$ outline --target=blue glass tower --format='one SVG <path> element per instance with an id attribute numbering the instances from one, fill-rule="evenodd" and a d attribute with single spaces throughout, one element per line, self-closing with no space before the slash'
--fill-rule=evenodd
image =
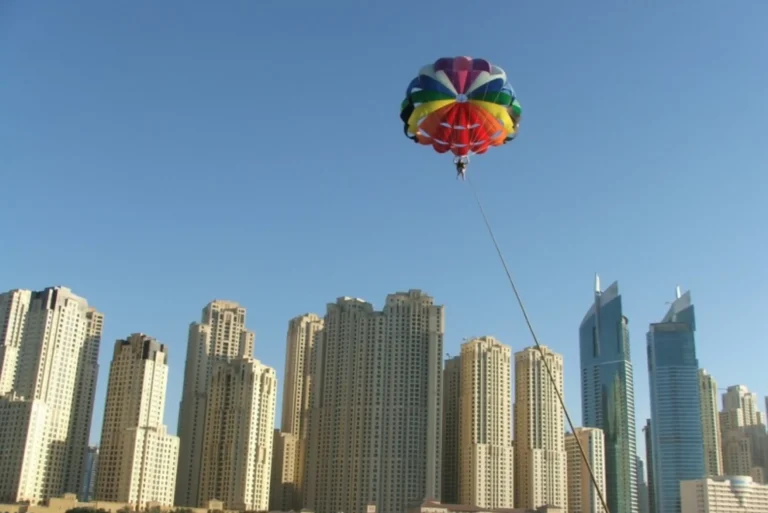
<path id="1" fill-rule="evenodd" d="M 605 436 L 605 462 L 607 501 L 611 513 L 638 513 L 638 503 L 636 473 L 636 432 L 634 402 L 634 389 L 627 318 L 623 314 L 621 297 L 616 281 L 605 291 L 601 293 L 599 277 L 596 277 L 594 302 L 584 317 L 579 329 L 580 349 L 582 406 L 582 424 L 586 427 L 602 428 Z"/>
<path id="2" fill-rule="evenodd" d="M 698 479 L 706 476 L 699 394 L 698 369 L 694 338 L 695 324 L 695 315 L 689 292 L 682 296 L 678 287 L 677 296 L 661 323 L 651 324 L 647 337 L 648 365 L 650 385 L 652 435 L 656 509 L 657 513 L 681 513 L 680 481 Z"/>

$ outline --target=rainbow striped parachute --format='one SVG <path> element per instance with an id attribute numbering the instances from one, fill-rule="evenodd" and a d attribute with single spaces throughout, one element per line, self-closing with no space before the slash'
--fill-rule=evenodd
<path id="1" fill-rule="evenodd" d="M 503 69 L 491 64 L 487 60 L 468 57 L 439 58 L 435 63 L 423 67 L 407 88 L 406 96 L 401 106 L 401 118 L 404 124 L 404 132 L 407 137 L 423 145 L 430 145 L 439 153 L 451 152 L 458 157 L 464 158 L 471 154 L 484 154 L 489 147 L 501 145 L 511 140 L 517 135 L 521 113 L 521 107 Z"/>

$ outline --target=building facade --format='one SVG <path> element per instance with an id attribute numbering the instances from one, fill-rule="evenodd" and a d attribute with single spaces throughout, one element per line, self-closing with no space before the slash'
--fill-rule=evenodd
<path id="1" fill-rule="evenodd" d="M 442 485 L 441 489 L 442 503 L 447 504 L 459 504 L 460 456 L 459 438 L 460 426 L 461 368 L 461 355 L 446 359 L 443 375 L 443 445 L 442 468 Z"/>
<path id="2" fill-rule="evenodd" d="M 276 371 L 252 358 L 236 358 L 229 362 L 217 362 L 214 366 L 210 383 L 205 419 L 200 481 L 200 500 L 203 505 L 212 500 L 220 500 L 227 510 L 246 510 L 269 511 L 269 500 L 277 385 Z"/>
<path id="3" fill-rule="evenodd" d="M 416 289 L 389 295 L 382 311 L 376 311 L 371 304 L 359 299 L 344 297 L 328 305 L 323 329 L 313 355 L 310 398 L 309 437 L 305 486 L 305 507 L 319 513 L 365 513 L 370 503 L 376 504 L 378 513 L 402 513 L 411 502 L 440 496 L 442 444 L 442 369 L 444 318 L 443 307 L 434 304 L 433 298 Z"/>
<path id="4" fill-rule="evenodd" d="M 704 369 L 699 369 L 698 373 L 699 381 L 701 419 L 706 469 L 706 476 L 719 476 L 723 474 L 721 434 L 717 398 L 717 384 L 714 378 Z"/>
<path id="5" fill-rule="evenodd" d="M 636 459 L 637 479 L 638 487 L 638 509 L 639 513 L 649 513 L 650 511 L 648 501 L 649 503 L 649 494 L 648 485 L 645 476 L 645 466 L 642 459 L 638 456 Z"/>
<path id="6" fill-rule="evenodd" d="M 603 430 L 605 438 L 606 464 L 606 488 L 611 491 L 607 497 L 610 513 L 637 513 L 637 489 L 635 463 L 636 447 L 636 437 L 633 371 L 627 317 L 623 314 L 622 299 L 616 281 L 604 291 L 600 291 L 600 278 L 596 277 L 594 300 L 579 328 L 581 371 L 582 413 L 582 424 L 586 427 L 595 427 Z"/>
<path id="7" fill-rule="evenodd" d="M 252 357 L 256 334 L 246 329 L 246 309 L 234 302 L 217 300 L 210 303 L 203 309 L 201 321 L 190 325 L 187 349 L 183 390 L 179 413 L 178 428 L 180 444 L 177 474 L 175 506 L 195 507 L 203 506 L 200 497 L 201 464 L 204 451 L 204 429 L 209 387 L 214 365 L 219 362 L 226 362 L 238 357 Z"/>
<path id="8" fill-rule="evenodd" d="M 86 463 L 81 490 L 78 496 L 79 502 L 89 502 L 95 498 L 95 492 L 96 476 L 98 467 L 99 451 L 99 447 L 89 447 L 86 456 Z M 175 475 L 173 477 L 175 481 Z"/>
<path id="9" fill-rule="evenodd" d="M 300 510 L 303 505 L 302 495 L 306 442 L 304 424 L 309 411 L 309 392 L 310 364 L 316 339 L 323 326 L 323 320 L 315 314 L 305 314 L 290 320 L 287 332 L 285 370 L 284 375 L 281 428 L 274 438 L 270 505 L 270 509 L 278 511 Z"/>
<path id="10" fill-rule="evenodd" d="M 576 428 L 574 433 L 567 433 L 565 437 L 565 446 L 567 454 L 568 502 L 568 513 L 606 513 L 589 472 L 588 463 L 604 497 L 606 496 L 605 481 L 605 466 L 604 435 L 601 429 L 595 428 Z M 579 440 L 587 456 L 587 462 L 583 460 L 579 445 Z"/>
<path id="11" fill-rule="evenodd" d="M 462 345 L 460 358 L 459 437 L 459 503 L 472 505 L 484 508 L 512 508 L 514 501 L 514 466 L 511 423 L 512 385 L 512 349 L 494 338 L 486 336 L 468 341 Z"/>
<path id="12" fill-rule="evenodd" d="M 163 420 L 168 374 L 167 347 L 144 334 L 136 333 L 125 339 L 116 341 L 110 369 L 104 417 L 99 452 L 99 465 L 96 475 L 95 496 L 99 501 L 124 502 L 140 509 L 146 508 L 150 503 L 157 503 L 163 506 L 173 506 L 179 443 L 178 437 L 168 435 Z"/>
<path id="13" fill-rule="evenodd" d="M 645 426 L 641 429 L 643 430 L 646 452 L 647 474 L 648 506 L 649 513 L 655 513 L 655 493 L 654 464 L 651 421 L 650 419 L 646 419 Z"/>
<path id="14" fill-rule="evenodd" d="M 678 287 L 677 297 L 660 323 L 651 324 L 647 337 L 648 367 L 650 389 L 654 477 L 657 484 L 655 491 L 656 509 L 659 513 L 681 513 L 680 481 L 706 478 L 705 451 L 702 431 L 699 377 L 694 335 L 695 329 L 695 314 L 689 291 L 682 296 Z"/>
<path id="15" fill-rule="evenodd" d="M 720 413 L 720 421 L 722 441 L 724 473 L 728 475 L 749 475 L 758 483 L 765 484 L 768 471 L 768 437 L 766 433 L 765 416 L 759 409 L 759 403 L 757 394 L 750 392 L 745 385 L 735 385 L 729 387 L 722 397 L 723 409 Z"/>
<path id="16" fill-rule="evenodd" d="M 77 493 L 81 488 L 91 421 L 98 365 L 98 354 L 103 324 L 103 315 L 87 305 L 86 300 L 64 287 L 52 287 L 39 292 L 13 291 L 0 295 L 0 316 L 5 322 L 0 325 L 0 336 L 2 359 L 0 363 L 0 381 L 5 393 L 0 399 L 0 452 L 4 456 L 0 471 L 0 501 L 29 501 L 34 503 L 69 492 Z"/>
<path id="17" fill-rule="evenodd" d="M 567 455 L 564 444 L 564 415 L 554 387 L 545 368 L 543 359 L 538 349 L 530 347 L 515 354 L 515 393 L 514 414 L 515 452 L 514 456 L 515 478 L 515 507 L 534 509 L 547 505 L 567 509 Z M 540 346 L 554 377 L 556 388 L 563 395 L 563 357 L 544 346 Z"/>
<path id="18" fill-rule="evenodd" d="M 682 504 L 682 513 L 764 513 L 768 511 L 768 486 L 756 483 L 749 476 L 723 476 L 719 477 L 684 481 L 680 483 Z"/>

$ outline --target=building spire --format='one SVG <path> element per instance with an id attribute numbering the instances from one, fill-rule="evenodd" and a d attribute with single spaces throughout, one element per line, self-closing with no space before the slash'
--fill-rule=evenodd
<path id="1" fill-rule="evenodd" d="M 676 287 L 676 299 L 680 299 L 681 297 L 681 288 L 678 284 Z"/>
<path id="2" fill-rule="evenodd" d="M 595 273 L 595 293 L 599 295 L 601 293 L 600 280 L 598 273 Z"/>

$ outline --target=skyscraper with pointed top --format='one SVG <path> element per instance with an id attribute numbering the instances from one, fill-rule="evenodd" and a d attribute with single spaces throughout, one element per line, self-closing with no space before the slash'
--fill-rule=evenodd
<path id="1" fill-rule="evenodd" d="M 638 513 L 636 471 L 636 434 L 634 400 L 634 385 L 627 317 L 623 315 L 622 301 L 617 282 L 612 283 L 605 291 L 601 291 L 600 280 L 596 274 L 595 281 L 594 299 L 579 328 L 581 371 L 582 415 L 582 426 L 599 428 L 604 431 L 605 443 L 607 501 L 611 513 Z"/>
<path id="2" fill-rule="evenodd" d="M 655 491 L 656 510 L 660 513 L 681 513 L 681 502 L 680 481 L 706 478 L 706 470 L 702 429 L 698 369 L 694 338 L 695 324 L 694 309 L 689 292 L 682 294 L 678 286 L 675 299 L 661 322 L 651 324 L 647 336 L 648 369 L 650 392 L 654 474 L 657 485 Z"/>

